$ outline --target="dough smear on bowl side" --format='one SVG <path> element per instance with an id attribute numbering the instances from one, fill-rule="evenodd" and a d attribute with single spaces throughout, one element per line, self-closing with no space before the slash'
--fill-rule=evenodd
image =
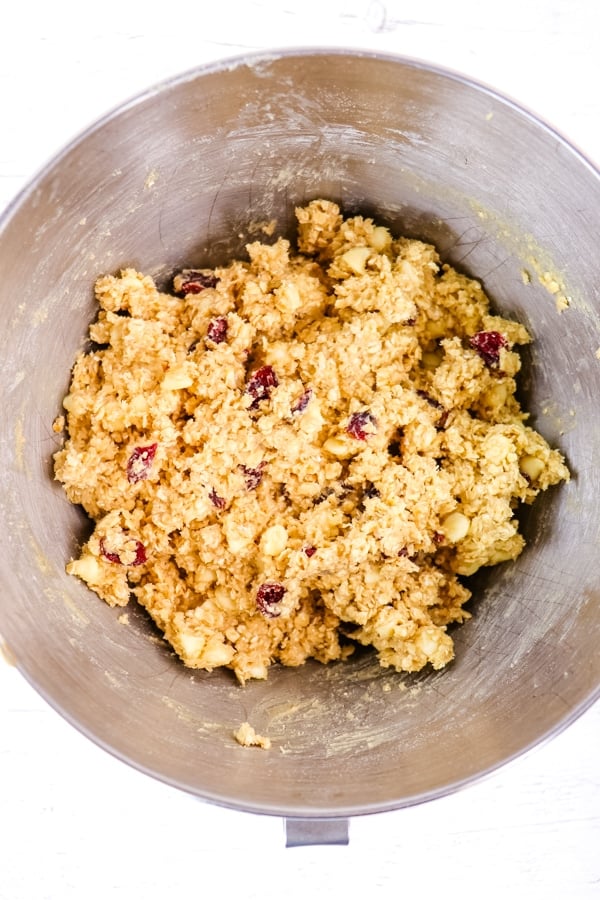
<path id="1" fill-rule="evenodd" d="M 433 245 L 391 235 L 388 229 L 362 217 L 344 218 L 336 204 L 318 199 L 298 210 L 298 249 L 285 240 L 247 245 L 248 259 L 212 270 L 184 270 L 174 278 L 173 294 L 160 292 L 151 278 L 130 269 L 97 280 L 98 318 L 90 327 L 91 348 L 77 357 L 66 399 L 67 439 L 55 456 L 55 472 L 72 503 L 81 504 L 95 524 L 94 533 L 67 567 L 110 605 L 127 605 L 131 595 L 146 609 L 186 665 L 197 668 L 231 667 L 240 681 L 265 677 L 273 661 L 296 667 L 312 656 L 323 663 L 349 656 L 356 642 L 375 647 L 382 665 L 405 671 L 444 667 L 454 656 L 447 625 L 465 620 L 470 593 L 459 577 L 518 556 L 525 545 L 514 514 L 517 506 L 570 476 L 562 456 L 531 428 L 514 394 L 521 360 L 514 348 L 531 340 L 523 325 L 492 314 L 481 284 L 442 264 Z"/>

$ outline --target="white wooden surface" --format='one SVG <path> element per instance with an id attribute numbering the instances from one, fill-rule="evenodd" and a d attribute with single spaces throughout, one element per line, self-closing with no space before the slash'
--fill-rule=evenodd
<path id="1" fill-rule="evenodd" d="M 600 703 L 547 744 L 462 792 L 423 806 L 352 821 L 350 847 L 284 848 L 282 821 L 210 807 L 129 769 L 90 743 L 49 708 L 14 669 L 0 661 L 0 900 L 151 900 L 179 895 L 191 898 L 213 893 L 251 898 L 358 897 L 477 897 L 587 898 L 600 897 Z M 509 94 L 556 126 L 589 156 L 600 163 L 600 5 L 593 0 L 506 0 L 494 6 L 482 0 L 263 0 L 216 0 L 212 3 L 174 0 L 161 4 L 108 0 L 92 5 L 61 0 L 18 0 L 3 8 L 0 32 L 0 210 L 55 151 L 100 115 L 150 84 L 199 64 L 253 49 L 305 45 L 368 47 L 430 60 L 470 75 Z"/>

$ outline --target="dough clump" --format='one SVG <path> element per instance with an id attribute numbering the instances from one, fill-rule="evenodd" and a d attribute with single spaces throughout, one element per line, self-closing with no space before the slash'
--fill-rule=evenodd
<path id="1" fill-rule="evenodd" d="M 248 747 L 258 747 L 267 750 L 271 748 L 271 741 L 269 737 L 263 736 L 257 733 L 253 727 L 248 722 L 244 722 L 240 726 L 233 734 L 234 738 L 241 746 Z"/>
<path id="2" fill-rule="evenodd" d="M 285 239 L 247 244 L 248 259 L 210 270 L 184 270 L 174 278 L 173 293 L 160 292 L 152 279 L 130 268 L 96 281 L 99 315 L 90 328 L 91 347 L 77 357 L 66 399 L 67 439 L 55 456 L 55 473 L 73 504 L 81 504 L 95 524 L 92 535 L 67 567 L 110 605 L 126 606 L 131 595 L 146 609 L 186 666 L 208 670 L 230 666 L 240 681 L 265 677 L 272 662 L 298 667 L 310 656 L 324 663 L 347 657 L 357 643 L 375 647 L 382 666 L 415 672 L 428 664 L 439 670 L 453 658 L 453 643 L 446 627 L 470 617 L 464 606 L 471 594 L 460 577 L 517 557 L 525 546 L 515 516 L 516 507 L 570 476 L 562 457 L 531 427 L 514 394 L 521 361 L 515 347 L 531 341 L 525 326 L 493 314 L 481 285 L 444 264 L 431 244 L 392 235 L 367 217 L 344 217 L 335 203 L 318 199 L 297 210 L 297 250 Z"/>

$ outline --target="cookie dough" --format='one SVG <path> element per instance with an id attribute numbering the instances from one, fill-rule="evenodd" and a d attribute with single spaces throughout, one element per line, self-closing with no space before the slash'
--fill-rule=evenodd
<path id="1" fill-rule="evenodd" d="M 269 737 L 263 736 L 257 733 L 253 727 L 248 722 L 244 722 L 240 726 L 233 734 L 234 738 L 241 746 L 248 747 L 258 747 L 262 749 L 271 749 L 271 741 Z"/>
<path id="2" fill-rule="evenodd" d="M 132 595 L 145 608 L 187 666 L 204 669 L 229 666 L 240 681 L 265 677 L 272 662 L 296 667 L 312 656 L 323 663 L 347 657 L 358 643 L 375 647 L 382 666 L 413 672 L 429 664 L 438 670 L 454 657 L 448 626 L 469 618 L 464 606 L 471 595 L 462 577 L 518 556 L 524 545 L 514 510 L 570 475 L 561 455 L 530 427 L 514 393 L 521 359 L 514 348 L 531 341 L 525 326 L 493 314 L 481 285 L 441 262 L 433 245 L 391 235 L 388 229 L 360 216 L 344 218 L 336 204 L 320 199 L 298 209 L 297 251 L 284 239 L 247 245 L 248 259 L 212 270 L 185 270 L 175 277 L 173 293 L 161 293 L 151 278 L 130 269 L 97 280 L 98 318 L 90 327 L 91 347 L 76 359 L 66 400 L 67 439 L 55 457 L 55 472 L 72 503 L 81 504 L 95 523 L 93 534 L 67 568 L 109 604 L 125 606 Z"/>

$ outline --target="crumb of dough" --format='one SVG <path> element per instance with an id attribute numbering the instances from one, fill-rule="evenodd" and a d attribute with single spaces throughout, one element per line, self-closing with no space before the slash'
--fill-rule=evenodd
<path id="1" fill-rule="evenodd" d="M 598 348 L 595 354 L 596 358 L 600 359 L 600 348 Z"/>
<path id="2" fill-rule="evenodd" d="M 238 730 L 233 733 L 234 738 L 241 746 L 248 747 L 258 747 L 264 749 L 271 749 L 271 741 L 269 737 L 265 737 L 257 734 L 255 730 L 248 722 L 244 722 L 240 726 Z"/>
<path id="3" fill-rule="evenodd" d="M 480 284 L 441 262 L 433 245 L 392 235 L 387 228 L 359 215 L 345 219 L 336 204 L 320 199 L 298 209 L 298 248 L 281 238 L 268 245 L 257 241 L 247 244 L 248 257 L 214 269 L 184 269 L 175 276 L 171 293 L 161 292 L 151 278 L 130 268 L 97 280 L 98 317 L 89 329 L 93 348 L 77 357 L 65 405 L 68 435 L 55 457 L 55 473 L 73 504 L 81 504 L 94 522 L 93 534 L 66 568 L 111 605 L 125 606 L 134 595 L 187 666 L 208 670 L 231 667 L 240 682 L 265 677 L 272 662 L 296 667 L 311 657 L 324 663 L 348 657 L 358 643 L 375 647 L 382 666 L 409 672 L 445 666 L 455 655 L 448 626 L 468 619 L 466 578 L 481 568 L 517 558 L 525 545 L 514 510 L 570 475 L 562 457 L 530 425 L 514 394 L 521 360 L 516 348 L 531 341 L 525 326 L 494 314 Z"/>
<path id="4" fill-rule="evenodd" d="M 122 613 L 122 614 L 118 616 L 118 622 L 123 625 L 129 625 L 129 617 L 128 613 Z"/>
<path id="5" fill-rule="evenodd" d="M 560 314 L 570 307 L 571 303 L 571 298 L 567 296 L 561 284 L 555 275 L 547 271 L 539 275 L 539 280 L 543 287 L 554 297 L 556 310 Z"/>
<path id="6" fill-rule="evenodd" d="M 10 666 L 16 666 L 17 662 L 15 657 L 13 653 L 10 649 L 8 645 L 1 641 L 0 642 L 0 659 L 5 663 Z"/>
<path id="7" fill-rule="evenodd" d="M 276 219 L 272 219 L 266 222 L 261 225 L 261 231 L 267 236 L 271 237 L 275 232 L 276 227 L 277 223 Z"/>
<path id="8" fill-rule="evenodd" d="M 154 186 L 159 177 L 159 173 L 155 170 L 151 170 L 148 174 L 145 180 L 144 185 L 144 189 L 151 190 Z"/>
<path id="9" fill-rule="evenodd" d="M 570 298 L 561 292 L 556 295 L 555 303 L 557 312 L 561 313 L 570 307 Z"/>
<path id="10" fill-rule="evenodd" d="M 65 417 L 62 415 L 58 415 L 54 420 L 52 424 L 52 428 L 55 433 L 60 433 L 64 430 L 65 426 Z"/>

